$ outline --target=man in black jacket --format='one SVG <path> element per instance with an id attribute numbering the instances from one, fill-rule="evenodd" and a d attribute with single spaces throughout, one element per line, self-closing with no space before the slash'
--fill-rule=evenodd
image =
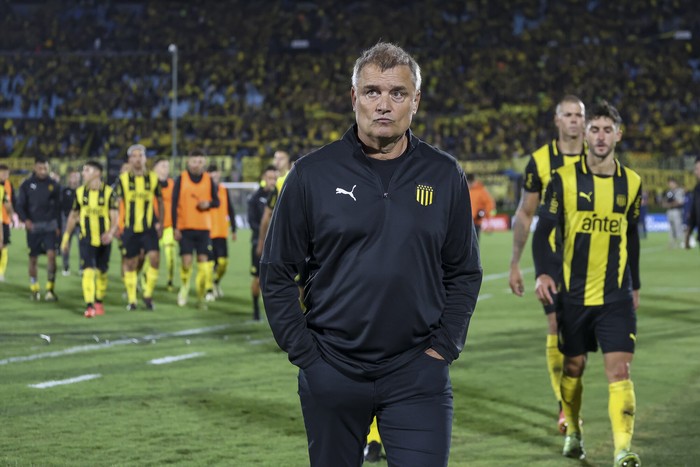
<path id="1" fill-rule="evenodd" d="M 261 221 L 270 195 L 274 191 L 277 178 L 277 172 L 275 167 L 270 165 L 265 168 L 262 173 L 260 179 L 260 187 L 248 198 L 247 205 L 247 216 L 249 225 L 251 229 L 251 275 L 253 276 L 251 284 L 251 291 L 253 306 L 253 321 L 260 321 L 259 299 L 260 295 L 259 270 L 260 257 L 257 253 Z"/>
<path id="2" fill-rule="evenodd" d="M 44 301 L 56 301 L 57 297 L 54 291 L 54 285 L 56 270 L 56 251 L 60 237 L 61 219 L 60 203 L 61 189 L 60 185 L 49 176 L 49 164 L 46 159 L 39 157 L 35 161 L 33 174 L 20 185 L 17 204 L 17 213 L 20 221 L 25 223 L 29 253 L 30 299 L 35 300 L 41 300 L 40 287 L 37 276 L 37 261 L 39 255 L 46 254 L 47 258 L 47 281 Z"/>
<path id="3" fill-rule="evenodd" d="M 61 195 L 61 218 L 63 227 L 65 228 L 69 216 L 72 210 L 75 199 L 75 194 L 81 182 L 81 173 L 77 170 L 69 170 L 67 178 L 67 185 L 62 188 Z M 71 232 L 63 232 L 70 234 L 69 238 L 68 249 L 66 252 L 61 251 L 63 268 L 62 273 L 63 276 L 70 276 L 70 248 L 73 237 L 79 237 L 80 230 L 79 225 Z M 82 271 L 82 267 L 79 269 Z"/>
<path id="4" fill-rule="evenodd" d="M 260 277 L 267 316 L 275 338 L 292 363 L 299 366 L 299 392 L 308 439 L 311 466 L 361 465 L 366 435 L 372 418 L 376 414 L 389 465 L 448 465 L 453 407 L 448 365 L 457 358 L 464 347 L 468 325 L 476 304 L 482 275 L 465 174 L 454 158 L 416 138 L 409 129 L 420 100 L 420 68 L 411 56 L 393 44 L 377 43 L 356 61 L 352 78 L 351 97 L 357 123 L 340 139 L 300 159 L 289 172 L 276 206 L 263 251 Z M 305 278 L 304 313 L 294 278 L 301 269 Z"/>
<path id="5" fill-rule="evenodd" d="M 698 242 L 700 245 L 700 157 L 698 157 L 695 162 L 694 169 L 694 173 L 698 181 L 692 193 L 692 201 L 688 215 L 686 232 L 685 237 L 685 248 L 690 250 L 691 246 L 690 238 L 693 232 L 698 227 Z"/>

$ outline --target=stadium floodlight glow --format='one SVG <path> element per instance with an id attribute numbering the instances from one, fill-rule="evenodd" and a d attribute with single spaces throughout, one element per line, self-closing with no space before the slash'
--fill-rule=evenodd
<path id="1" fill-rule="evenodd" d="M 172 43 L 168 46 L 168 50 L 171 54 L 172 58 L 171 64 L 172 80 L 172 88 L 171 111 L 170 110 L 171 118 L 171 132 L 172 158 L 177 157 L 177 78 L 178 48 L 176 44 Z"/>

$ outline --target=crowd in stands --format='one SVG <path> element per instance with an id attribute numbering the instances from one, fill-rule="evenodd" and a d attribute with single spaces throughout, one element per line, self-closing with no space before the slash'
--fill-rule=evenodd
<path id="1" fill-rule="evenodd" d="M 154 154 L 171 153 L 171 43 L 178 46 L 178 146 L 181 154 L 191 147 L 207 147 L 211 154 L 268 155 L 280 146 L 298 154 L 337 138 L 352 122 L 349 88 L 354 56 L 380 39 L 395 42 L 412 52 L 423 68 L 422 107 L 414 126 L 415 133 L 463 159 L 506 159 L 525 154 L 552 137 L 552 106 L 563 94 L 574 93 L 588 103 L 603 97 L 621 109 L 626 126 L 621 151 L 648 152 L 671 157 L 700 152 L 700 31 L 700 11 L 692 0 L 620 1 L 580 0 L 527 2 L 523 0 L 422 1 L 344 2 L 327 0 L 250 2 L 241 0 L 223 2 L 91 1 L 56 2 L 0 0 L 0 156 L 97 157 L 123 155 L 127 146 L 140 141 Z"/>

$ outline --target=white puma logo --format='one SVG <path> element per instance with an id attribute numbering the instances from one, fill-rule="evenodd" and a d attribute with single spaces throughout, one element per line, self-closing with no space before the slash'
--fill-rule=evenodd
<path id="1" fill-rule="evenodd" d="M 582 192 L 579 192 L 579 196 L 582 197 L 588 201 L 589 203 L 592 202 L 591 197 L 593 193 L 593 192 L 586 193 Z"/>
<path id="2" fill-rule="evenodd" d="M 350 191 L 346 191 L 345 189 L 340 188 L 336 188 L 335 194 L 345 194 L 349 196 L 355 201 L 356 201 L 356 199 L 353 193 L 353 192 L 356 187 L 356 185 L 353 185 L 353 187 Z"/>

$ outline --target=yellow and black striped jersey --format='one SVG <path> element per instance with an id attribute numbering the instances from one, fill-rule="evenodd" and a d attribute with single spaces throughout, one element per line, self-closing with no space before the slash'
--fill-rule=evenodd
<path id="1" fill-rule="evenodd" d="M 276 186 L 269 195 L 268 198 L 267 203 L 267 207 L 268 207 L 272 210 L 274 210 L 276 204 L 279 196 L 279 191 L 280 191 Z"/>
<path id="2" fill-rule="evenodd" d="M 525 169 L 524 190 L 528 192 L 539 193 L 541 198 L 543 197 L 547 186 L 555 170 L 563 166 L 576 163 L 583 157 L 585 157 L 586 150 L 585 143 L 581 154 L 568 155 L 559 152 L 556 138 L 549 143 L 539 148 L 532 154 L 529 162 Z"/>
<path id="3" fill-rule="evenodd" d="M 583 157 L 578 163 L 558 169 L 553 176 L 539 211 L 540 218 L 554 220 L 562 230 L 563 254 L 563 285 L 564 299 L 568 302 L 589 306 L 601 305 L 629 298 L 632 286 L 627 243 L 629 229 L 637 229 L 641 203 L 641 177 L 635 172 L 616 161 L 616 170 L 613 176 L 602 176 L 591 173 Z"/>
<path id="4" fill-rule="evenodd" d="M 137 176 L 129 172 L 122 173 L 116 186 L 117 192 L 117 197 L 122 200 L 124 207 L 124 227 L 132 230 L 136 233 L 140 233 L 154 226 L 154 199 L 162 198 L 161 188 L 156 174 L 149 170 L 142 175 Z"/>
<path id="5" fill-rule="evenodd" d="M 80 239 L 88 238 L 92 246 L 101 246 L 101 235 L 111 228 L 110 214 L 110 210 L 118 210 L 118 204 L 116 195 L 111 187 L 103 183 L 99 190 L 91 190 L 85 184 L 76 190 L 76 195 L 73 204 L 72 211 L 79 211 L 80 227 Z"/>

